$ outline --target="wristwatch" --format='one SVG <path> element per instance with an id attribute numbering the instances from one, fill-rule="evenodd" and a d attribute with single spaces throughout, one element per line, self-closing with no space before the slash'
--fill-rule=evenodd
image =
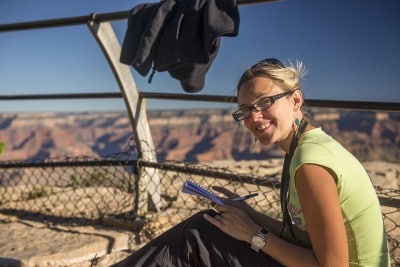
<path id="1" fill-rule="evenodd" d="M 267 235 L 269 231 L 265 228 L 261 228 L 257 233 L 257 234 L 252 237 L 251 248 L 256 251 L 259 252 L 259 250 L 263 248 L 265 246 L 266 242 L 266 235 Z"/>

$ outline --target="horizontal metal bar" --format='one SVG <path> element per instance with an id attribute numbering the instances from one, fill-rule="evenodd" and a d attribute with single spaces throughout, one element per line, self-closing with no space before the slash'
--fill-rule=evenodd
<path id="1" fill-rule="evenodd" d="M 356 109 L 375 110 L 396 111 L 400 111 L 400 103 L 390 102 L 359 101 L 352 101 L 330 100 L 320 100 L 306 99 L 305 104 L 312 107 L 324 107 L 341 108 Z M 152 98 L 163 99 L 176 100 L 199 101 L 219 102 L 236 103 L 237 101 L 237 96 L 213 95 L 199 95 L 179 94 L 161 93 L 143 92 L 139 92 L 140 96 L 146 98 Z"/>
<path id="2" fill-rule="evenodd" d="M 123 20 L 128 18 L 130 10 L 121 11 L 106 13 L 92 13 L 88 15 L 62 18 L 43 20 L 24 22 L 13 23 L 7 24 L 0 24 L 0 32 L 27 30 L 55 27 L 66 26 L 72 26 L 76 25 L 85 24 L 91 21 L 96 22 L 110 21 L 117 20 Z M 257 4 L 267 2 L 274 2 L 280 0 L 238 0 L 238 5 L 247 4 Z"/>
<path id="3" fill-rule="evenodd" d="M 87 161 L 64 161 L 56 162 L 58 161 L 50 162 L 46 162 L 34 161 L 30 162 L 20 161 L 0 161 L 0 169 L 24 168 L 38 168 L 53 167 L 51 168 L 58 167 L 76 167 L 99 166 L 129 166 L 134 167 L 136 172 L 137 160 L 89 160 Z"/>
<path id="4" fill-rule="evenodd" d="M 117 20 L 122 20 L 127 18 L 129 14 L 129 10 L 127 11 L 122 11 L 109 13 L 105 13 L 99 14 L 93 13 L 89 15 L 70 17 L 61 18 L 44 20 L 33 21 L 27 22 L 22 22 L 7 24 L 0 24 L 0 32 L 12 31 L 27 30 L 46 28 L 66 26 L 82 25 L 86 24 L 91 21 L 97 22 Z"/>
<path id="5" fill-rule="evenodd" d="M 400 103 L 390 102 L 362 101 L 352 101 L 330 100 L 325 100 L 307 99 L 305 104 L 311 107 L 339 108 L 350 109 L 374 110 L 391 111 L 400 111 Z M 83 93 L 61 94 L 50 94 L 28 95 L 0 95 L 0 101 L 5 100 L 52 100 L 75 99 L 88 99 L 111 98 L 122 98 L 122 94 L 119 92 L 107 92 L 105 93 Z M 238 99 L 234 96 L 218 95 L 181 94 L 150 92 L 140 92 L 139 96 L 143 98 L 152 99 L 172 100 L 193 101 L 217 102 L 224 103 L 236 103 Z"/>
<path id="6" fill-rule="evenodd" d="M 371 110 L 394 111 L 400 111 L 400 103 L 390 102 L 386 102 L 364 101 L 352 101 L 330 100 L 316 100 L 306 99 L 305 104 L 312 107 L 337 108 L 352 109 Z"/>
<path id="7" fill-rule="evenodd" d="M 215 95 L 211 95 L 189 94 L 179 94 L 169 93 L 149 92 L 140 92 L 139 95 L 140 97 L 150 99 L 155 99 L 174 100 L 195 101 L 215 102 L 228 103 L 236 103 L 237 98 L 235 97 L 237 96 Z"/>
<path id="8" fill-rule="evenodd" d="M 187 166 L 183 166 L 174 164 L 166 163 L 162 163 L 146 161 L 139 161 L 138 166 L 144 167 L 148 167 L 168 171 L 173 171 L 191 174 L 212 177 L 216 177 L 227 180 L 231 182 L 238 182 L 250 184 L 260 185 L 270 187 L 280 186 L 280 181 L 268 179 L 263 179 L 249 175 L 231 173 L 214 170 L 209 169 L 205 169 Z"/>
<path id="9" fill-rule="evenodd" d="M 398 199 L 387 197 L 378 197 L 381 206 L 383 206 L 390 207 L 399 209 L 400 205 L 400 199 Z"/>
<path id="10" fill-rule="evenodd" d="M 16 100 L 52 100 L 75 99 L 87 99 L 110 98 L 121 98 L 122 94 L 119 92 L 107 92 L 105 93 L 80 93 L 58 94 L 38 94 L 30 95 L 32 94 L 16 95 L 0 95 L 0 101 L 3 100 L 15 101 Z"/>

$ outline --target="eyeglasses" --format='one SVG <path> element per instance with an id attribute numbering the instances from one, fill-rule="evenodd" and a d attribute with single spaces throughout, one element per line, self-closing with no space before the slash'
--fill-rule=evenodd
<path id="1" fill-rule="evenodd" d="M 288 92 L 281 93 L 276 95 L 265 97 L 252 104 L 251 106 L 247 106 L 239 109 L 232 114 L 233 118 L 237 121 L 245 120 L 247 118 L 251 115 L 252 111 L 256 111 L 257 112 L 262 111 L 270 107 L 277 100 L 292 93 L 292 91 L 286 91 Z"/>

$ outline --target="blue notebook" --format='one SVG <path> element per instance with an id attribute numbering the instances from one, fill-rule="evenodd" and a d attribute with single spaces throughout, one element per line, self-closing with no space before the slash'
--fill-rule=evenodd
<path id="1" fill-rule="evenodd" d="M 214 193 L 208 190 L 197 183 L 190 180 L 186 180 L 184 184 L 182 190 L 182 192 L 189 194 L 201 196 L 207 198 L 213 202 L 220 205 L 225 205 L 221 199 Z"/>

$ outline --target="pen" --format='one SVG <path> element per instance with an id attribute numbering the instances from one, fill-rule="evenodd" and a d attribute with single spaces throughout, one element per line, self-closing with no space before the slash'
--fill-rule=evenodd
<path id="1" fill-rule="evenodd" d="M 252 193 L 241 197 L 237 197 L 230 200 L 234 201 L 241 201 L 246 200 L 250 198 L 254 197 L 258 195 L 258 193 Z"/>

